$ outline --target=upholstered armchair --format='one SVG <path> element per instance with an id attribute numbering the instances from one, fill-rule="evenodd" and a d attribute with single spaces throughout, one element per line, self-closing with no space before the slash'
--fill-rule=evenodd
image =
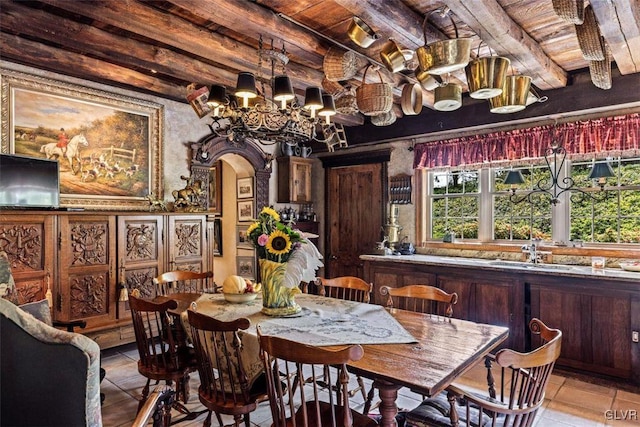
<path id="1" fill-rule="evenodd" d="M 0 421 L 2 425 L 21 426 L 45 425 L 56 426 L 101 426 L 100 385 L 101 375 L 99 346 L 91 339 L 83 335 L 58 329 L 52 326 L 49 306 L 46 300 L 26 304 L 19 307 L 10 301 L 15 301 L 15 287 L 6 254 L 0 251 L 0 343 L 0 372 Z"/>
<path id="2" fill-rule="evenodd" d="M 7 300 L 0 298 L 0 367 L 3 374 L 0 384 L 0 411 L 3 425 L 20 426 L 46 425 L 73 426 L 102 426 L 100 398 L 100 350 L 98 344 L 83 335 L 59 330 L 40 321 Z"/>

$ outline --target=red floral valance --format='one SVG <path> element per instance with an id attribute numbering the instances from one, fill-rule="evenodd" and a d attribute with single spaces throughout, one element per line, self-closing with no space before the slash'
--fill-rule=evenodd
<path id="1" fill-rule="evenodd" d="M 570 157 L 580 159 L 611 156 L 640 156 L 640 114 L 635 113 L 630 115 L 601 118 L 585 121 L 498 132 L 450 139 L 441 141 L 417 144 L 414 149 L 414 168 L 431 168 L 501 162 L 506 162 L 543 157 L 546 148 L 554 144 L 563 145 Z"/>

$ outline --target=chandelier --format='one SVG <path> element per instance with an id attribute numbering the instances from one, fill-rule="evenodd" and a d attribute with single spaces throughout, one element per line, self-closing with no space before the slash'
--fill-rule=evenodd
<path id="1" fill-rule="evenodd" d="M 549 175 L 537 181 L 532 190 L 522 197 L 517 197 L 516 192 L 517 186 L 526 183 L 520 170 L 509 170 L 503 182 L 511 186 L 510 202 L 517 204 L 526 201 L 531 204 L 535 203 L 533 197 L 537 195 L 543 195 L 549 197 L 552 204 L 557 205 L 560 200 L 560 195 L 569 191 L 573 192 L 570 197 L 576 196 L 578 201 L 589 199 L 596 201 L 603 201 L 608 196 L 605 191 L 602 196 L 598 196 L 575 186 L 575 180 L 571 177 L 565 177 L 561 179 L 560 175 L 564 165 L 567 153 L 565 148 L 558 144 L 554 143 L 545 150 L 545 159 Z M 596 180 L 601 192 L 603 192 L 605 188 L 607 178 L 614 177 L 614 173 L 608 162 L 595 162 L 595 160 L 588 178 L 590 180 Z"/>
<path id="2" fill-rule="evenodd" d="M 232 96 L 228 96 L 224 86 L 217 84 L 212 85 L 207 100 L 211 121 L 208 126 L 214 135 L 227 138 L 231 143 L 242 144 L 248 139 L 267 145 L 279 143 L 294 147 L 314 141 L 326 144 L 329 151 L 333 151 L 334 146 L 346 147 L 347 143 L 343 127 L 331 121 L 331 117 L 336 114 L 336 110 L 333 96 L 322 92 L 319 87 L 306 87 L 304 104 L 300 104 L 286 73 L 286 66 L 289 61 L 284 45 L 281 50 L 272 48 L 264 49 L 261 35 L 259 41 L 257 76 L 250 72 L 240 72 L 237 77 L 237 84 Z M 264 73 L 265 64 L 270 67 L 270 80 Z M 265 80 L 270 90 L 270 98 L 265 89 Z M 260 90 L 255 86 L 257 80 Z"/>

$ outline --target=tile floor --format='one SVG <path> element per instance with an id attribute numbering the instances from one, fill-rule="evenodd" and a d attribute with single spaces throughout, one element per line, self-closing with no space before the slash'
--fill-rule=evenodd
<path id="1" fill-rule="evenodd" d="M 557 372 L 552 377 L 546 393 L 546 400 L 534 423 L 534 427 L 598 427 L 602 426 L 627 427 L 640 427 L 640 388 L 621 385 L 589 378 L 579 379 Z M 140 394 L 146 380 L 137 372 L 137 350 L 133 344 L 117 348 L 105 350 L 103 354 L 102 366 L 106 369 L 107 373 L 101 387 L 106 396 L 103 406 L 103 423 L 105 427 L 130 426 L 135 417 Z M 268 404 L 263 402 L 251 416 L 252 426 L 271 426 L 271 417 Z M 467 374 L 459 383 L 469 386 L 484 388 L 486 383 L 484 368 L 479 368 Z M 401 388 L 397 404 L 401 408 L 414 408 L 420 401 L 420 396 Z M 191 397 L 188 406 L 192 411 L 204 409 L 197 399 L 198 375 L 194 373 L 191 379 Z M 207 414 L 203 414 L 195 420 L 178 424 L 184 426 L 200 426 Z M 355 410 L 362 409 L 362 397 L 353 399 Z M 232 417 L 222 417 L 226 425 L 232 422 Z M 212 425 L 217 426 L 215 415 L 212 420 Z"/>

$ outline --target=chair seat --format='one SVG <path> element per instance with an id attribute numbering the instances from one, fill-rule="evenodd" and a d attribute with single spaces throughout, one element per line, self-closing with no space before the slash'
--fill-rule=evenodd
<path id="1" fill-rule="evenodd" d="M 331 410 L 331 406 L 325 402 L 319 402 L 321 422 L 319 426 L 316 422 L 315 417 L 309 417 L 308 423 L 308 427 L 322 427 L 330 424 Z M 369 427 L 378 426 L 377 422 L 367 416 L 350 409 L 347 410 L 351 410 L 353 421 L 353 427 Z M 296 413 L 296 421 L 295 426 L 300 426 L 304 424 L 303 410 L 301 406 Z M 341 420 L 343 415 L 344 407 L 341 406 L 336 408 L 336 419 Z M 306 402 L 307 411 L 315 411 L 315 402 Z M 295 423 L 289 418 L 286 423 L 287 427 L 293 427 Z"/>
<path id="2" fill-rule="evenodd" d="M 442 392 L 432 398 L 425 399 L 421 404 L 406 414 L 406 421 L 409 426 L 422 427 L 451 427 L 450 412 L 450 404 L 447 398 L 447 392 Z M 456 409 L 459 419 L 459 425 L 464 426 L 480 427 L 491 426 L 491 418 L 482 412 L 480 422 L 478 422 L 480 411 L 477 407 L 471 405 L 469 414 L 467 417 L 467 408 L 463 405 L 456 405 Z M 499 418 L 495 426 L 497 427 L 502 424 Z"/>

